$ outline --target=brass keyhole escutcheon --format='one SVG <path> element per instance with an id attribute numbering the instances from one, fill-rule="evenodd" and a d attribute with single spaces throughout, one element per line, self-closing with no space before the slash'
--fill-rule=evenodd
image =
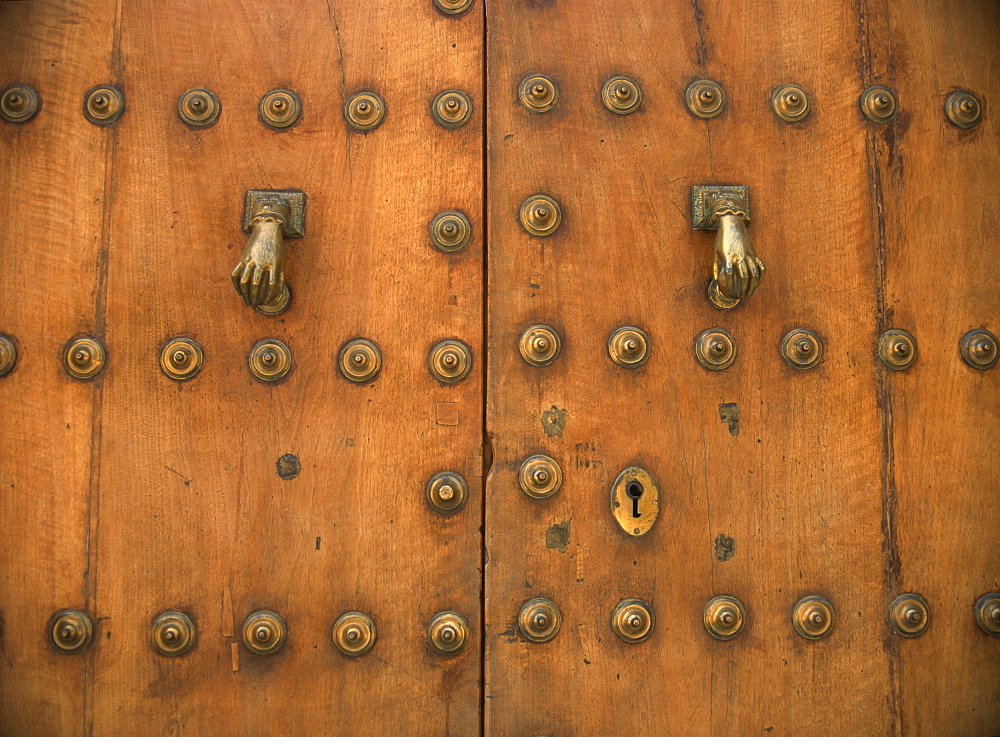
<path id="1" fill-rule="evenodd" d="M 106 362 L 106 352 L 103 345 L 96 339 L 88 337 L 84 337 L 71 341 L 64 353 L 64 364 L 68 373 L 74 378 L 84 380 L 91 379 L 101 372 Z"/>
<path id="2" fill-rule="evenodd" d="M 435 248 L 444 252 L 456 252 L 461 250 L 469 243 L 472 233 L 472 226 L 467 216 L 463 213 L 456 211 L 441 212 L 431 221 L 429 229 L 431 241 Z"/>
<path id="3" fill-rule="evenodd" d="M 944 107 L 946 116 L 950 123 L 959 128 L 966 129 L 974 127 L 980 122 L 982 115 L 982 106 L 978 97 L 971 92 L 959 90 L 951 93 L 946 99 Z"/>
<path id="4" fill-rule="evenodd" d="M 5 335 L 0 335 L 0 377 L 7 375 L 14 367 L 17 360 L 17 351 L 16 346 L 12 339 Z"/>
<path id="5" fill-rule="evenodd" d="M 826 637 L 830 634 L 834 625 L 835 614 L 832 604 L 822 596 L 812 595 L 803 598 L 795 604 L 792 614 L 793 625 L 798 634 L 807 639 L 816 640 Z"/>
<path id="6" fill-rule="evenodd" d="M 447 611 L 436 614 L 429 624 L 427 631 L 427 641 L 432 650 L 438 654 L 448 656 L 457 654 L 465 648 L 471 637 L 471 632 L 467 620 L 458 613 L 451 611 Z"/>
<path id="7" fill-rule="evenodd" d="M 473 113 L 473 105 L 470 96 L 462 91 L 453 89 L 443 91 L 436 96 L 431 106 L 432 116 L 437 124 L 447 129 L 457 129 L 469 122 Z"/>
<path id="8" fill-rule="evenodd" d="M 704 610 L 704 622 L 706 629 L 714 638 L 725 641 L 732 640 L 742 632 L 746 622 L 746 612 L 741 602 L 734 597 L 727 595 L 720 595 L 712 598 L 707 604 Z"/>
<path id="9" fill-rule="evenodd" d="M 285 89 L 276 89 L 267 93 L 261 98 L 258 109 L 259 118 L 267 126 L 277 130 L 283 130 L 295 124 L 300 118 L 302 111 L 302 104 L 296 93 Z"/>
<path id="10" fill-rule="evenodd" d="M 465 12 L 471 7 L 473 0 L 433 0 L 434 6 L 442 13 L 451 16 L 459 15 Z"/>
<path id="11" fill-rule="evenodd" d="M 793 84 L 785 84 L 776 88 L 772 94 L 771 101 L 772 108 L 777 116 L 785 122 L 798 122 L 807 117 L 811 108 L 810 100 L 805 90 L 801 86 Z"/>
<path id="12" fill-rule="evenodd" d="M 789 366 L 795 369 L 804 370 L 813 368 L 820 362 L 823 352 L 822 342 L 816 332 L 803 328 L 797 328 L 786 333 L 781 342 L 781 351 L 782 357 Z"/>
<path id="13" fill-rule="evenodd" d="M 660 494 L 658 486 L 652 476 L 642 468 L 631 466 L 622 471 L 615 480 L 611 492 L 611 510 L 615 520 L 621 529 L 631 536 L 638 537 L 647 534 L 658 518 L 660 507 Z"/>
<path id="14" fill-rule="evenodd" d="M 207 89 L 189 89 L 178 99 L 178 115 L 185 124 L 195 128 L 206 128 L 212 126 L 217 120 L 221 112 L 221 103 L 215 93 Z"/>
<path id="15" fill-rule="evenodd" d="M 554 328 L 546 325 L 532 325 L 523 332 L 519 340 L 519 351 L 523 359 L 528 363 L 534 366 L 547 366 L 554 362 L 561 352 L 562 342 L 560 337 Z"/>
<path id="16" fill-rule="evenodd" d="M 280 650 L 283 646 L 287 637 L 287 628 L 285 622 L 277 613 L 267 610 L 259 610 L 249 615 L 244 621 L 242 629 L 242 640 L 249 651 L 257 655 L 271 655 Z"/>
<path id="17" fill-rule="evenodd" d="M 520 467 L 518 475 L 519 484 L 523 492 L 534 499 L 546 499 L 552 496 L 560 490 L 563 480 L 563 473 L 560 464 L 547 455 L 538 454 L 531 456 L 523 461 Z"/>
<path id="18" fill-rule="evenodd" d="M 721 328 L 714 328 L 703 331 L 695 341 L 695 354 L 698 361 L 701 365 L 708 369 L 717 371 L 729 368 L 735 360 L 737 354 L 735 340 L 729 332 Z"/>
<path id="19" fill-rule="evenodd" d="M 449 515 L 459 511 L 464 505 L 468 496 L 468 485 L 464 477 L 457 473 L 451 472 L 441 472 L 434 475 L 428 482 L 425 489 L 426 498 L 433 510 L 441 514 Z"/>
<path id="20" fill-rule="evenodd" d="M 111 125 L 123 114 L 125 105 L 123 96 L 120 90 L 111 86 L 99 86 L 90 90 L 86 95 L 84 100 L 83 111 L 86 118 L 95 125 Z"/>
<path id="21" fill-rule="evenodd" d="M 374 621 L 368 616 L 360 612 L 354 611 L 341 615 L 334 624 L 332 632 L 332 638 L 335 646 L 343 654 L 350 657 L 359 657 L 370 651 L 376 642 L 376 629 Z"/>
<path id="22" fill-rule="evenodd" d="M 9 86 L 0 93 L 0 114 L 7 122 L 18 124 L 27 122 L 37 114 L 41 105 L 41 101 L 37 92 L 32 86 L 25 84 L 15 84 Z"/>
<path id="23" fill-rule="evenodd" d="M 372 381 L 377 377 L 382 367 L 382 354 L 377 345 L 368 339 L 356 339 L 347 343 L 341 350 L 338 358 L 339 370 L 344 377 L 355 383 L 364 383 Z"/>
<path id="24" fill-rule="evenodd" d="M 612 614 L 611 623 L 612 631 L 623 641 L 630 644 L 637 644 L 646 640 L 650 637 L 655 627 L 655 617 L 651 605 L 642 600 L 632 598 L 621 601 L 616 607 Z"/>
<path id="25" fill-rule="evenodd" d="M 344 109 L 344 117 L 349 126 L 355 130 L 364 133 L 372 131 L 383 123 L 386 112 L 386 108 L 384 100 L 374 92 L 359 92 L 351 97 L 346 103 Z"/>
<path id="26" fill-rule="evenodd" d="M 543 237 L 552 235 L 560 226 L 562 219 L 561 207 L 557 201 L 546 195 L 538 194 L 528 197 L 522 204 L 519 211 L 519 220 L 525 231 L 534 236 Z"/>
<path id="27" fill-rule="evenodd" d="M 50 622 L 49 632 L 51 643 L 63 654 L 75 654 L 85 649 L 91 641 L 93 634 L 93 625 L 88 615 L 80 610 L 68 609 L 56 613 Z"/>
<path id="28" fill-rule="evenodd" d="M 904 371 L 913 365 L 917 358 L 917 348 L 915 339 L 908 331 L 897 329 L 885 331 L 879 340 L 877 350 L 878 357 L 887 368 L 896 371 Z"/>
<path id="29" fill-rule="evenodd" d="M 558 634 L 562 623 L 562 613 L 556 604 L 547 598 L 534 598 L 523 603 L 518 618 L 518 626 L 523 636 L 532 642 L 541 643 L 550 641 Z"/>
<path id="30" fill-rule="evenodd" d="M 157 616 L 152 625 L 151 638 L 154 649 L 162 655 L 170 657 L 176 657 L 184 654 L 190 650 L 195 641 L 195 625 L 189 616 L 183 613 L 175 611 L 168 611 Z"/>
<path id="31" fill-rule="evenodd" d="M 726 96 L 721 86 L 712 80 L 702 79 L 693 82 L 689 85 L 685 93 L 686 104 L 690 112 L 698 118 L 709 119 L 716 117 L 722 113 L 726 104 Z"/>
<path id="32" fill-rule="evenodd" d="M 905 593 L 896 597 L 889 607 L 889 622 L 895 632 L 903 637 L 918 637 L 925 632 L 930 622 L 929 606 L 924 598 L 918 594 L 912 593 Z"/>
<path id="33" fill-rule="evenodd" d="M 881 124 L 888 123 L 895 118 L 897 111 L 897 102 L 894 93 L 884 86 L 878 85 L 869 88 L 860 96 L 859 103 L 861 110 L 867 119 L 874 123 Z"/>
<path id="34" fill-rule="evenodd" d="M 985 370 L 991 368 L 997 363 L 998 355 L 998 346 L 996 337 L 991 333 L 983 329 L 969 331 L 963 337 L 960 344 L 960 350 L 964 361 L 973 368 L 980 370 Z"/>
<path id="35" fill-rule="evenodd" d="M 554 108 L 558 102 L 559 98 L 558 88 L 554 81 L 543 75 L 533 75 L 522 79 L 518 89 L 518 98 L 521 104 L 528 110 L 534 113 L 544 113 Z"/>
<path id="36" fill-rule="evenodd" d="M 632 326 L 618 328 L 608 340 L 608 351 L 611 358 L 614 363 L 624 368 L 633 369 L 638 368 L 645 364 L 650 355 L 650 340 L 648 334 L 640 328 Z"/>
<path id="37" fill-rule="evenodd" d="M 280 340 L 274 339 L 264 339 L 255 344 L 248 357 L 248 363 L 253 376 L 263 382 L 273 382 L 285 377 L 292 368 L 292 356 L 290 348 Z"/>
<path id="38" fill-rule="evenodd" d="M 640 86 L 633 80 L 623 76 L 616 76 L 607 80 L 602 87 L 601 98 L 604 105 L 609 111 L 618 115 L 627 115 L 638 109 L 642 101 L 643 96 Z"/>
<path id="39" fill-rule="evenodd" d="M 160 366 L 165 375 L 176 381 L 184 381 L 192 378 L 200 372 L 203 366 L 204 356 L 202 348 L 196 341 L 186 338 L 174 338 L 167 343 L 161 351 L 160 360 Z"/>
<path id="40" fill-rule="evenodd" d="M 433 347 L 430 352 L 428 362 L 429 369 L 433 377 L 444 384 L 455 383 L 465 378 L 471 370 L 472 364 L 472 354 L 467 345 L 457 340 L 445 340 Z"/>
<path id="41" fill-rule="evenodd" d="M 980 597 L 975 606 L 975 615 L 976 623 L 983 632 L 994 637 L 1000 637 L 1000 592 L 989 592 Z"/>

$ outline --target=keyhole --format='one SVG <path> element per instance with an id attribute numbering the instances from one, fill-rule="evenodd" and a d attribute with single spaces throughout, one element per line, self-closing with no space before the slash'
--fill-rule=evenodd
<path id="1" fill-rule="evenodd" d="M 632 517 L 637 519 L 642 516 L 639 510 L 639 501 L 644 492 L 644 486 L 638 481 L 631 481 L 626 487 L 626 493 L 628 497 L 632 499 Z"/>

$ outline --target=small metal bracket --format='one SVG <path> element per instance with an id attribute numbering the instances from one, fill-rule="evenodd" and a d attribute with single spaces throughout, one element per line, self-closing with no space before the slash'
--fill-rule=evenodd
<path id="1" fill-rule="evenodd" d="M 743 185 L 692 185 L 692 224 L 695 229 L 703 229 L 718 230 L 718 222 L 712 222 L 712 217 L 717 203 L 724 200 L 734 205 L 746 213 L 748 222 L 750 217 L 749 188 Z"/>
<path id="2" fill-rule="evenodd" d="M 278 202 L 285 204 L 289 211 L 289 216 L 283 229 L 285 237 L 303 237 L 304 231 L 305 195 L 303 191 L 251 190 L 246 192 L 242 226 L 245 233 L 251 231 L 253 213 L 258 212 L 263 204 Z"/>

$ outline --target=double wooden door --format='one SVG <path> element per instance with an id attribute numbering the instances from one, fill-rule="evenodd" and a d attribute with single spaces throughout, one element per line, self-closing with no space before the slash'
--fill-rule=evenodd
<path id="1" fill-rule="evenodd" d="M 1000 16 L 996 2 L 726 3 L 579 4 L 552 0 L 353 2 L 29 0 L 0 3 L 0 185 L 7 207 L 0 300 L 0 511 L 0 735 L 983 735 L 1000 735 L 999 369 L 994 367 L 999 310 L 997 81 Z M 258 291 L 243 256 L 271 258 Z M 705 295 L 711 281 L 726 296 L 740 304 L 721 311 Z M 764 278 L 725 271 L 752 263 L 752 241 Z M 286 310 L 280 303 L 279 269 L 291 292 Z M 713 222 L 693 222 L 703 201 Z"/>

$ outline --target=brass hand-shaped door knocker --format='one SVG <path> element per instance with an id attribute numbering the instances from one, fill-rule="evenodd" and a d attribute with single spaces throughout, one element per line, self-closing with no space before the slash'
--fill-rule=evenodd
<path id="1" fill-rule="evenodd" d="M 300 191 L 255 191 L 246 192 L 243 227 L 250 235 L 240 261 L 232 273 L 234 287 L 248 305 L 265 314 L 279 314 L 287 308 L 290 300 L 290 291 L 285 282 L 284 266 L 285 258 L 285 237 L 302 237 L 304 226 L 305 194 Z"/>
<path id="2" fill-rule="evenodd" d="M 711 302 L 721 309 L 731 309 L 737 306 L 741 300 L 754 292 L 762 280 L 765 268 L 763 263 L 754 250 L 747 229 L 750 222 L 749 194 L 747 186 L 705 185 L 692 186 L 693 226 L 698 229 L 717 229 L 714 250 L 713 278 L 709 285 L 708 296 Z"/>

